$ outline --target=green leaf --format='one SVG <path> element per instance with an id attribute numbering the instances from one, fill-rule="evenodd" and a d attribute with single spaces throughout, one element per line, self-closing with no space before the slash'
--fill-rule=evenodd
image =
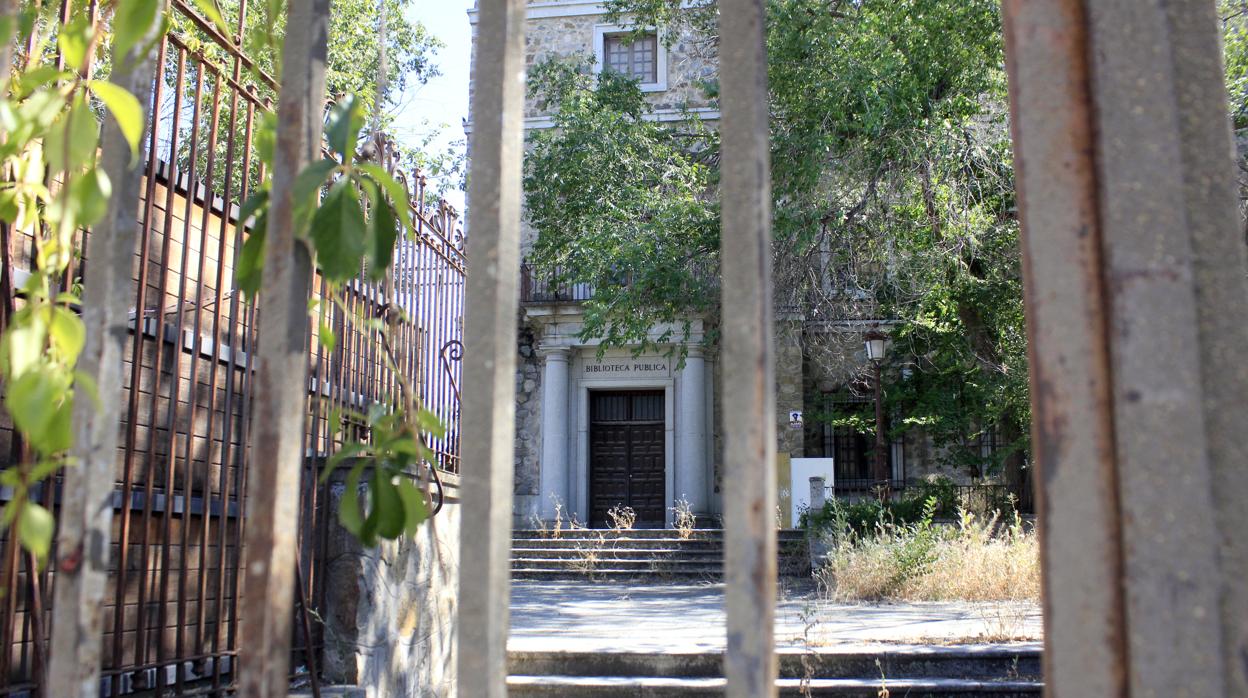
<path id="1" fill-rule="evenodd" d="M 332 475 L 339 467 L 344 460 L 357 456 L 367 451 L 367 445 L 357 442 L 351 442 L 346 444 L 338 451 L 331 455 L 323 468 L 319 481 L 322 483 L 327 482 Z M 334 412 L 331 411 L 331 418 Z"/>
<path id="2" fill-rule="evenodd" d="M 51 513 L 39 504 L 29 501 L 24 501 L 17 522 L 17 531 L 20 543 L 40 561 L 45 559 L 50 549 L 55 529 L 55 520 Z"/>
<path id="3" fill-rule="evenodd" d="M 218 31 L 227 37 L 232 37 L 233 32 L 225 20 L 215 0 L 195 0 L 195 4 L 198 11 L 214 24 Z"/>
<path id="4" fill-rule="evenodd" d="M 318 333 L 319 339 L 323 349 L 327 353 L 332 353 L 335 348 L 337 339 L 332 327 L 326 323 L 320 323 Z"/>
<path id="5" fill-rule="evenodd" d="M 302 233 L 308 221 L 315 212 L 318 202 L 320 189 L 324 186 L 329 175 L 339 164 L 327 158 L 311 163 L 303 169 L 296 178 L 292 187 L 296 224 L 296 230 Z"/>
<path id="6" fill-rule="evenodd" d="M 385 278 L 390 266 L 398 233 L 395 212 L 388 199 L 382 195 L 375 183 L 366 178 L 362 180 L 372 200 L 371 217 L 366 238 L 366 253 L 369 277 L 377 281 Z"/>
<path id="7" fill-rule="evenodd" d="M 378 467 L 374 472 L 372 484 L 372 511 L 369 518 L 375 517 L 377 534 L 386 539 L 395 539 L 403 533 L 407 522 L 404 501 L 392 481 L 392 477 L 386 469 Z"/>
<path id="8" fill-rule="evenodd" d="M 237 220 L 240 225 L 246 225 L 248 220 L 257 212 L 268 204 L 269 193 L 267 189 L 263 189 L 256 192 L 247 199 L 240 208 L 239 214 Z"/>
<path id="9" fill-rule="evenodd" d="M 339 504 L 338 517 L 340 522 L 346 530 L 359 538 L 363 528 L 363 520 L 360 513 L 359 504 L 359 482 L 364 464 L 362 460 L 349 472 L 345 479 L 345 489 Z"/>
<path id="10" fill-rule="evenodd" d="M 62 361 L 68 365 L 74 365 L 85 343 L 85 327 L 82 321 L 75 313 L 61 306 L 54 306 L 52 310 L 52 315 L 49 327 L 49 335 L 53 346 L 58 352 Z"/>
<path id="11" fill-rule="evenodd" d="M 272 167 L 275 148 L 276 120 L 276 112 L 262 111 L 256 129 L 254 144 L 258 158 L 271 169 Z"/>
<path id="12" fill-rule="evenodd" d="M 48 328 L 45 314 L 27 312 L 15 316 L 16 320 L 0 339 L 0 367 L 4 372 L 6 377 L 12 380 L 18 378 L 37 365 L 43 354 L 44 343 L 47 338 Z"/>
<path id="13" fill-rule="evenodd" d="M 351 160 L 359 134 L 365 123 L 365 118 L 362 102 L 353 95 L 348 94 L 334 104 L 327 119 L 325 130 L 327 139 L 332 150 L 340 155 L 344 164 Z"/>
<path id="14" fill-rule="evenodd" d="M 77 69 L 83 65 L 94 33 L 94 28 L 85 15 L 79 14 L 75 18 L 63 25 L 57 36 L 57 40 L 63 60 L 67 66 Z"/>
<path id="15" fill-rule="evenodd" d="M 85 165 L 95 161 L 98 138 L 98 123 L 81 95 L 76 95 L 73 100 L 70 109 L 64 112 L 52 125 L 44 141 L 45 157 L 49 173 L 73 172 Z"/>
<path id="16" fill-rule="evenodd" d="M 409 536 L 413 536 L 418 532 L 420 524 L 429 518 L 428 508 L 424 494 L 409 478 L 400 478 L 398 485 L 398 492 L 403 501 L 405 517 L 405 531 Z"/>
<path id="17" fill-rule="evenodd" d="M 103 102 L 113 117 L 131 149 L 132 163 L 138 163 L 139 148 L 145 126 L 143 110 L 137 98 L 120 86 L 104 80 L 91 80 L 88 84 L 92 92 Z M 145 2 L 148 0 L 137 0 Z"/>
<path id="18" fill-rule="evenodd" d="M 69 422 L 67 414 L 61 412 L 71 402 L 68 377 L 45 365 L 26 371 L 9 385 L 4 400 L 14 423 L 38 452 L 48 454 L 63 450 L 69 440 L 68 431 Z"/>
<path id="19" fill-rule="evenodd" d="M 70 73 L 61 70 L 52 65 L 41 65 L 19 74 L 15 79 L 14 92 L 17 97 L 29 95 L 37 88 L 71 77 Z"/>
<path id="20" fill-rule="evenodd" d="M 312 219 L 311 236 L 316 249 L 318 263 L 324 275 L 331 281 L 344 281 L 355 277 L 359 272 L 365 249 L 365 219 L 357 197 L 357 192 L 348 179 L 343 178 L 332 187 Z"/>
<path id="21" fill-rule="evenodd" d="M 254 299 L 262 284 L 265 249 L 265 243 L 267 235 L 267 213 L 262 213 L 256 220 L 249 235 L 245 241 L 240 254 L 239 265 L 236 275 L 236 284 L 248 299 Z"/>
<path id="22" fill-rule="evenodd" d="M 161 4 L 160 0 L 118 0 L 113 19 L 113 49 L 112 56 L 114 65 L 119 65 L 132 48 L 142 41 L 155 24 L 158 10 Z"/>
<path id="23" fill-rule="evenodd" d="M 91 226 L 103 218 L 107 212 L 108 205 L 111 195 L 111 183 L 103 169 L 93 168 L 73 178 L 68 189 L 70 208 L 77 226 Z"/>
<path id="24" fill-rule="evenodd" d="M 402 224 L 405 232 L 409 239 L 414 238 L 415 232 L 410 213 L 410 198 L 404 185 L 384 169 L 374 163 L 360 163 L 355 166 L 386 191 L 390 198 L 394 209 L 404 214 L 398 217 Z"/>
<path id="25" fill-rule="evenodd" d="M 11 225 L 16 221 L 19 211 L 17 191 L 10 189 L 4 189 L 0 191 L 0 220 Z"/>
<path id="26" fill-rule="evenodd" d="M 437 415 L 426 409 L 422 408 L 417 411 L 416 418 L 417 424 L 420 429 L 436 438 L 444 438 L 446 429 L 444 425 Z"/>

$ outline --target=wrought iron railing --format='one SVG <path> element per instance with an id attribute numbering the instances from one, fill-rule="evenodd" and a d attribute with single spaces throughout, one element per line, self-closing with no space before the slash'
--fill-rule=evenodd
<path id="1" fill-rule="evenodd" d="M 238 220 L 238 207 L 265 174 L 253 144 L 260 113 L 268 110 L 275 85 L 269 76 L 243 69 L 252 64 L 241 48 L 182 0 L 172 0 L 171 11 L 180 19 L 159 46 L 141 202 L 131 330 L 127 348 L 123 398 L 115 408 L 121 419 L 110 574 L 106 596 L 102 693 L 225 694 L 232 689 L 236 653 L 247 470 L 267 466 L 268 454 L 254 448 L 250 437 L 255 345 L 263 339 L 263 310 L 236 293 L 234 275 L 248 222 Z M 306 622 L 325 602 L 325 544 L 330 518 L 328 485 L 317 485 L 317 469 L 347 436 L 368 436 L 331 423 L 329 415 L 393 400 L 404 383 L 415 386 L 424 405 L 447 423 L 446 435 L 430 442 L 439 470 L 459 471 L 459 353 L 441 351 L 462 340 L 466 260 L 457 216 L 449 205 L 428 203 L 424 177 L 397 174 L 395 150 L 381 138 L 377 159 L 407 185 L 415 239 L 397 243 L 392 274 L 380 283 L 353 282 L 332 293 L 324 279 L 313 280 L 320 322 L 336 332 L 334 347 L 322 344 L 311 326 L 303 489 L 301 496 L 298 600 L 305 622 L 297 622 L 292 666 L 314 667 L 322 640 L 318 624 Z M 8 532 L 0 537 L 0 696 L 37 694 L 48 648 L 54 569 L 36 567 Z M 29 234 L 3 228 L 5 275 L 30 265 L 33 248 Z M 27 455 L 6 414 L 0 417 L 0 467 L 23 462 Z M 84 231 L 74 243 L 84 252 L 67 274 L 69 284 L 91 265 L 91 234 Z M 32 494 L 36 500 L 56 512 L 60 485 L 56 481 Z M 19 302 L 11 291 L 1 298 L 5 323 Z M 394 311 L 391 333 L 383 339 L 380 319 Z"/>

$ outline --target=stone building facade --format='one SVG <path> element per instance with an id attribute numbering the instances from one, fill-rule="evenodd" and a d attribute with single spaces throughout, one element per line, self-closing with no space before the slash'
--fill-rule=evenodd
<path id="1" fill-rule="evenodd" d="M 701 346 L 704 328 L 697 318 L 685 360 L 662 354 L 634 356 L 630 350 L 608 350 L 600 357 L 597 341 L 580 339 L 582 316 L 576 292 L 571 297 L 526 293 L 519 316 L 515 458 L 516 526 L 547 525 L 554 520 L 593 526 L 607 526 L 609 504 L 633 507 L 642 526 L 671 526 L 675 509 L 688 505 L 703 525 L 714 525 L 722 507 L 719 492 L 722 439 L 718 427 L 724 406 L 718 399 L 721 373 L 715 349 Z M 831 482 L 834 456 L 842 459 L 835 476 L 869 478 L 869 439 L 806 416 L 864 407 L 862 384 L 869 374 L 862 338 L 874 321 L 857 320 L 838 326 L 811 326 L 800 313 L 776 313 L 776 430 L 783 524 L 797 504 L 799 468 L 826 468 Z M 713 127 L 720 113 L 703 86 L 716 77 L 716 63 L 702 36 L 644 36 L 648 28 L 610 22 L 601 4 L 590 0 L 544 0 L 529 2 L 525 57 L 530 67 L 550 57 L 592 56 L 594 69 L 632 70 L 654 111 L 647 118 L 676 122 L 696 117 Z M 935 458 L 915 459 L 914 454 L 931 454 L 920 434 L 892 443 L 889 454 L 893 480 L 918 479 L 937 469 Z M 525 107 L 526 134 L 553 126 L 551 117 L 530 96 Z M 642 29 L 642 47 L 627 49 L 614 42 L 622 33 Z M 522 229 L 522 253 L 531 248 L 537 232 Z M 473 29 L 475 61 L 476 10 L 468 12 Z M 659 337 L 665 328 L 655 327 L 652 336 Z"/>

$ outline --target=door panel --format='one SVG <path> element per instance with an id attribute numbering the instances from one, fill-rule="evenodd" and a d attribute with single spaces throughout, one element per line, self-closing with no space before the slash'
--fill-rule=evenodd
<path id="1" fill-rule="evenodd" d="M 662 391 L 628 392 L 591 392 L 590 459 L 590 526 L 609 527 L 611 523 L 607 513 L 612 507 L 631 507 L 637 516 L 636 525 L 640 527 L 660 527 L 664 525 L 666 500 L 665 435 Z"/>

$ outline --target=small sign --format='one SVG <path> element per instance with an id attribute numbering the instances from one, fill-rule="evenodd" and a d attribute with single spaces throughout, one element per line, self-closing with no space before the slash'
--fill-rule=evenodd
<path id="1" fill-rule="evenodd" d="M 789 411 L 789 425 L 791 429 L 798 430 L 803 429 L 803 415 L 802 411 Z"/>

